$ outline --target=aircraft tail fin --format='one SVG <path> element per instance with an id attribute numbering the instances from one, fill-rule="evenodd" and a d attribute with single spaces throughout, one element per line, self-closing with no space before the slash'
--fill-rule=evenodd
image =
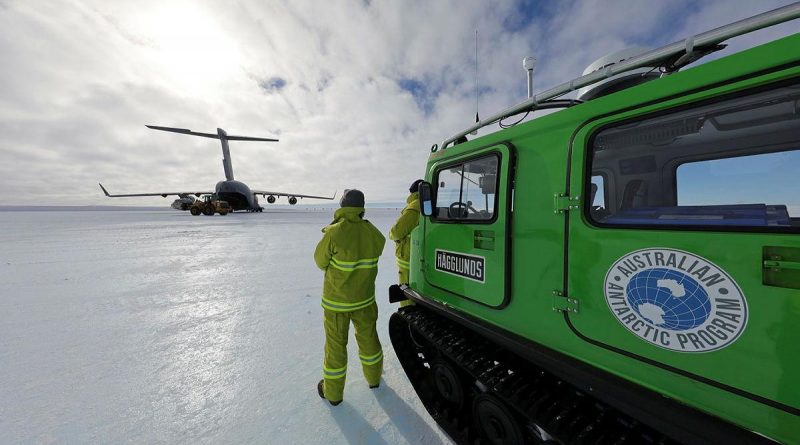
<path id="1" fill-rule="evenodd" d="M 223 164 L 226 180 L 234 180 L 232 165 L 229 150 L 228 141 L 232 140 L 239 141 L 254 141 L 277 142 L 279 139 L 267 138 L 263 138 L 244 136 L 236 136 L 228 135 L 223 129 L 218 128 L 216 134 L 210 133 L 195 132 L 188 129 L 150 125 L 146 125 L 147 128 L 163 131 L 209 138 L 220 140 L 222 146 L 223 156 Z"/>

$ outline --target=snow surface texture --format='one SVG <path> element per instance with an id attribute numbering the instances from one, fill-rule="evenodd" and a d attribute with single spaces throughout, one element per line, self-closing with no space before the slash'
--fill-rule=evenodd
<path id="1" fill-rule="evenodd" d="M 323 337 L 320 301 L 322 274 L 313 263 L 312 252 L 332 214 L 328 209 L 205 217 L 174 211 L 47 212 L 0 212 L 0 441 L 4 443 L 171 443 L 350 444 L 432 444 L 451 443 L 425 410 L 408 381 L 391 347 L 387 329 L 388 319 L 397 306 L 388 304 L 387 290 L 397 273 L 393 257 L 394 242 L 388 241 L 380 263 L 377 284 L 380 313 L 378 329 L 385 353 L 385 374 L 380 390 L 370 390 L 363 378 L 351 329 L 347 383 L 344 403 L 333 408 L 317 396 L 316 385 L 321 376 Z M 385 234 L 400 211 L 367 209 L 367 217 Z"/>

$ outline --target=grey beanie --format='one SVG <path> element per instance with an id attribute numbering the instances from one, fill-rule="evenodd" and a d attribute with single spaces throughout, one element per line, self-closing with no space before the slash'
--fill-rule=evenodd
<path id="1" fill-rule="evenodd" d="M 360 190 L 354 189 L 345 189 L 340 202 L 340 207 L 358 207 L 356 208 L 364 207 L 365 201 L 364 194 Z"/>

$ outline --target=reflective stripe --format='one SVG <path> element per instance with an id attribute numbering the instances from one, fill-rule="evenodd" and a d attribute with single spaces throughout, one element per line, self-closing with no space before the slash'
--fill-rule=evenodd
<path id="1" fill-rule="evenodd" d="M 349 272 L 353 271 L 357 269 L 366 269 L 377 268 L 378 264 L 378 258 L 373 258 L 363 259 L 351 262 L 339 260 L 335 258 L 331 258 L 330 265 L 340 270 L 344 271 Z"/>
<path id="2" fill-rule="evenodd" d="M 409 269 L 410 264 L 409 261 L 406 261 L 399 258 L 396 258 L 396 264 L 401 268 L 405 269 Z"/>
<path id="3" fill-rule="evenodd" d="M 333 369 L 323 366 L 323 377 L 329 379 L 337 379 L 345 377 L 346 373 L 346 366 L 341 368 Z"/>
<path id="4" fill-rule="evenodd" d="M 352 303 L 339 302 L 330 300 L 323 297 L 322 298 L 321 306 L 328 310 L 339 312 L 348 312 L 356 310 L 365 308 L 372 304 L 375 300 L 374 295 L 366 300 L 360 302 Z"/>
<path id="5" fill-rule="evenodd" d="M 359 355 L 362 364 L 367 365 L 372 365 L 376 364 L 380 361 L 382 360 L 383 356 L 382 351 L 380 351 L 376 354 L 371 356 L 367 356 Z"/>

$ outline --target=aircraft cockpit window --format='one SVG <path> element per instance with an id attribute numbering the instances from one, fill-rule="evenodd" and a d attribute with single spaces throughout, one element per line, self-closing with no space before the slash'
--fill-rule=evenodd
<path id="1" fill-rule="evenodd" d="M 436 182 L 439 186 L 436 191 L 436 208 L 433 215 L 435 220 L 446 221 L 479 222 L 492 220 L 495 213 L 495 202 L 497 190 L 499 156 L 492 155 L 470 160 L 454 166 L 449 166 L 438 171 Z"/>
<path id="2" fill-rule="evenodd" d="M 594 198 L 586 205 L 589 218 L 602 225 L 643 226 L 741 227 L 800 232 L 800 159 L 800 147 L 797 136 L 800 132 L 800 83 L 725 100 L 603 129 L 594 136 L 591 151 L 591 172 L 603 172 L 603 176 L 593 175 L 587 178 L 587 191 Z M 602 195 L 602 205 L 597 196 Z"/>

